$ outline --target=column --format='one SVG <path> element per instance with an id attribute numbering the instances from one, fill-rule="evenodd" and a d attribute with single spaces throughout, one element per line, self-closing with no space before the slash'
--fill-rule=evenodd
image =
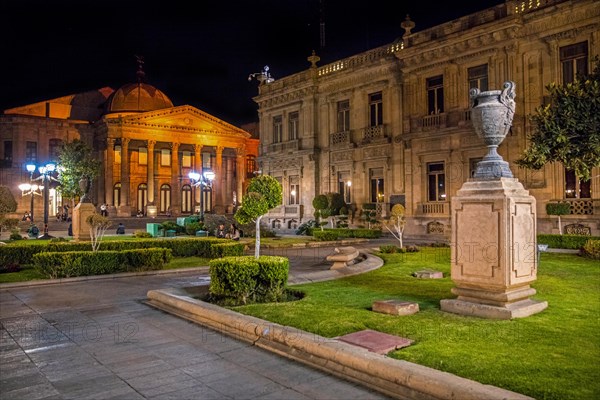
<path id="1" fill-rule="evenodd" d="M 202 174 L 202 158 L 201 154 L 203 146 L 202 144 L 194 144 L 193 149 L 194 147 L 194 172 Z M 200 202 L 201 188 L 197 187 L 193 189 L 193 193 L 194 197 L 193 204 L 194 214 L 196 211 L 196 207 L 199 207 Z"/>
<path id="2" fill-rule="evenodd" d="M 245 152 L 243 148 L 238 148 L 236 150 L 237 166 L 236 164 L 237 170 L 237 180 L 236 191 L 237 197 L 235 206 L 239 206 L 241 204 L 243 196 L 243 184 L 245 180 L 246 175 L 245 174 Z"/>
<path id="3" fill-rule="evenodd" d="M 233 192 L 235 189 L 233 177 L 234 173 L 234 163 L 235 159 L 232 157 L 226 157 L 226 170 L 225 174 L 226 180 L 225 185 L 224 196 L 223 197 L 227 206 L 228 212 L 232 212 L 232 207 L 229 206 L 233 204 Z"/>
<path id="4" fill-rule="evenodd" d="M 118 211 L 118 216 L 126 217 L 131 215 L 132 204 L 130 204 L 130 193 L 131 189 L 130 187 L 129 164 L 129 156 L 128 147 L 130 140 L 129 138 L 122 138 L 121 141 L 121 205 Z"/>
<path id="5" fill-rule="evenodd" d="M 107 138 L 106 142 L 107 142 L 104 171 L 104 200 L 108 206 L 113 206 L 113 188 L 114 182 L 113 178 L 114 168 L 114 152 L 115 138 Z"/>
<path id="6" fill-rule="evenodd" d="M 215 205 L 214 209 L 215 213 L 220 214 L 224 214 L 223 187 L 222 182 L 224 181 L 222 163 L 222 155 L 224 147 L 220 146 L 216 146 L 216 161 L 215 172 L 216 176 L 213 185 L 213 200 L 215 201 Z"/>
<path id="7" fill-rule="evenodd" d="M 155 205 L 155 196 L 154 167 L 154 150 L 156 141 L 152 140 L 147 140 L 147 176 L 148 198 L 148 205 Z"/>
<path id="8" fill-rule="evenodd" d="M 180 180 L 179 153 L 178 148 L 179 150 L 180 143 L 172 143 L 171 146 L 171 214 L 175 216 L 180 215 L 181 211 L 181 203 L 180 199 L 181 195 Z"/>

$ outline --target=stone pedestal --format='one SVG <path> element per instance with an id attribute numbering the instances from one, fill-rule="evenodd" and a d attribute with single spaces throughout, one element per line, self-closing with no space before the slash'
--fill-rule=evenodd
<path id="1" fill-rule="evenodd" d="M 74 207 L 72 214 L 72 228 L 73 236 L 75 241 L 84 240 L 90 240 L 90 228 L 86 221 L 87 217 L 95 213 L 96 211 L 94 205 L 91 203 L 79 203 Z"/>
<path id="2" fill-rule="evenodd" d="M 505 319 L 525 317 L 544 310 L 547 306 L 547 302 L 538 302 L 530 299 L 536 292 L 530 285 L 537 277 L 536 212 L 535 198 L 528 193 L 517 179 L 511 178 L 498 178 L 500 179 L 472 181 L 466 182 L 452 199 L 452 245 L 451 276 L 455 286 L 451 292 L 459 297 L 440 301 L 443 311 L 486 318 Z"/>

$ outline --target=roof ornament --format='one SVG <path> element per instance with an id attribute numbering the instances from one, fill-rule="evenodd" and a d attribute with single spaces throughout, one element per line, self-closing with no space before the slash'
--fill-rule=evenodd
<path id="1" fill-rule="evenodd" d="M 405 21 L 401 22 L 401 26 L 405 31 L 406 32 L 402 35 L 403 39 L 411 35 L 411 30 L 415 27 L 415 23 L 411 20 L 409 15 L 407 13 Z"/>
<path id="2" fill-rule="evenodd" d="M 143 69 L 144 62 L 144 58 L 143 56 L 135 55 L 138 66 L 136 73 L 138 83 L 141 83 L 145 81 L 145 73 Z"/>
<path id="3" fill-rule="evenodd" d="M 249 74 L 248 79 L 248 81 L 250 81 L 254 78 L 259 81 L 259 84 L 267 83 L 271 83 L 275 80 L 271 75 L 269 72 L 269 66 L 267 65 L 266 64 L 261 72 L 253 73 Z"/>

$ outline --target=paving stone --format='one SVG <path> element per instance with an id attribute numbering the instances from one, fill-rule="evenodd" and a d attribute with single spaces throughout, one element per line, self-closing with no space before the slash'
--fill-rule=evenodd
<path id="1" fill-rule="evenodd" d="M 371 330 L 363 330 L 342 336 L 337 338 L 338 340 L 361 347 L 373 352 L 380 354 L 386 354 L 393 350 L 409 346 L 413 341 L 409 339 Z"/>
<path id="2" fill-rule="evenodd" d="M 382 313 L 393 315 L 402 316 L 414 314 L 419 311 L 419 307 L 418 303 L 398 300 L 379 300 L 373 302 L 372 307 L 372 311 Z"/>
<path id="3" fill-rule="evenodd" d="M 415 277 L 425 279 L 439 279 L 443 278 L 443 272 L 429 269 L 427 269 L 423 270 L 417 271 L 412 274 Z"/>

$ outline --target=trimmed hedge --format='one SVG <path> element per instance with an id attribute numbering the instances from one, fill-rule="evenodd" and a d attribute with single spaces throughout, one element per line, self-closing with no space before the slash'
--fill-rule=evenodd
<path id="1" fill-rule="evenodd" d="M 354 228 L 324 228 L 322 231 L 318 228 L 308 228 L 308 233 L 313 236 L 319 240 L 335 240 L 339 238 L 377 238 L 381 237 L 382 232 L 378 229 Z M 318 232 L 331 232 L 336 234 L 336 237 L 333 239 L 321 239 L 316 236 L 323 236 L 323 234 Z"/>
<path id="2" fill-rule="evenodd" d="M 596 236 L 576 235 L 542 234 L 537 235 L 537 244 L 548 244 L 550 248 L 575 249 L 581 249 L 589 239 L 596 240 L 600 240 L 600 237 Z"/>
<path id="3" fill-rule="evenodd" d="M 96 251 L 42 252 L 33 256 L 33 265 L 37 271 L 51 278 L 60 278 L 128 272 L 155 270 L 161 269 L 172 259 L 172 253 L 170 249 L 162 248 L 150 248 L 148 249 L 140 249 L 120 251 Z"/>
<path id="4" fill-rule="evenodd" d="M 585 257 L 597 260 L 600 260 L 600 240 L 590 239 L 584 244 L 582 251 L 583 250 L 582 252 Z"/>
<path id="5" fill-rule="evenodd" d="M 211 260 L 209 266 L 211 281 L 209 289 L 210 295 L 217 298 L 226 298 L 234 300 L 238 304 L 246 304 L 250 301 L 255 302 L 267 302 L 281 300 L 284 293 L 288 277 L 289 267 L 289 261 L 286 257 L 272 256 L 262 256 L 258 258 L 251 256 L 239 256 L 237 257 L 227 257 Z"/>
<path id="6" fill-rule="evenodd" d="M 171 250 L 173 257 L 184 257 L 195 256 L 211 258 L 238 255 L 243 255 L 244 245 L 237 242 L 231 242 L 213 238 L 179 238 L 175 239 L 146 239 L 126 241 L 111 241 L 101 242 L 100 251 L 122 251 L 149 248 L 167 248 Z M 0 265 L 8 263 L 25 264 L 31 263 L 34 255 L 41 252 L 92 251 L 90 242 L 63 242 L 49 243 L 40 241 L 39 243 L 14 243 L 0 247 Z"/>
<path id="7" fill-rule="evenodd" d="M 316 240 L 321 241 L 334 241 L 338 239 L 338 233 L 334 231 L 322 230 L 324 231 L 318 230 L 314 230 L 313 232 L 313 236 Z"/>

